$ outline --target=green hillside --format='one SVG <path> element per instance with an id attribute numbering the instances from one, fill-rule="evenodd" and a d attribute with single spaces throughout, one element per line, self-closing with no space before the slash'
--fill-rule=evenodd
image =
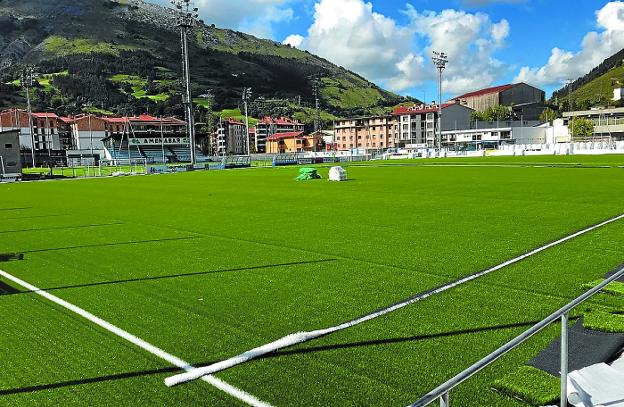
<path id="1" fill-rule="evenodd" d="M 18 77 L 24 64 L 34 64 L 38 72 L 45 75 L 45 82 L 36 84 L 32 96 L 35 109 L 54 108 L 60 114 L 72 114 L 91 106 L 116 113 L 126 112 L 183 115 L 179 33 L 175 30 L 175 16 L 159 6 L 139 0 L 54 0 L 1 0 L 0 8 L 0 66 L 6 67 L 0 71 L 0 108 L 26 105 Z M 322 119 L 329 122 L 336 117 L 382 113 L 403 100 L 362 77 L 313 54 L 274 41 L 261 39 L 251 35 L 200 23 L 189 40 L 193 98 L 199 106 L 217 111 L 240 108 L 242 89 L 252 87 L 255 100 L 280 100 L 282 105 L 260 104 L 255 106 L 255 117 L 276 111 L 295 114 L 309 124 L 314 121 L 314 80 L 320 80 Z M 211 94 L 211 101 L 202 95 Z M 60 72 L 65 75 L 51 75 Z"/>

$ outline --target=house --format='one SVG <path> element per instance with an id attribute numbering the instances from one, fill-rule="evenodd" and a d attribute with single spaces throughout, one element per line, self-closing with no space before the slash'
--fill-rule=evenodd
<path id="1" fill-rule="evenodd" d="M 291 132 L 275 134 L 266 138 L 266 152 L 272 154 L 297 153 L 315 151 L 323 151 L 323 145 L 322 138 L 318 133 L 306 135 L 303 131 L 299 132 Z"/>
<path id="2" fill-rule="evenodd" d="M 274 118 L 269 116 L 265 116 L 256 124 L 255 131 L 255 143 L 254 143 L 256 152 L 261 153 L 267 152 L 266 149 L 266 140 L 267 138 L 276 134 L 294 132 L 303 132 L 305 127 L 304 124 L 294 119 L 283 117 Z"/>

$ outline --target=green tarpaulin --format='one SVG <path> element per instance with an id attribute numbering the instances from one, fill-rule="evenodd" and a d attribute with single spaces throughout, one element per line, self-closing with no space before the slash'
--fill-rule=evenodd
<path id="1" fill-rule="evenodd" d="M 316 172 L 318 171 L 314 168 L 304 167 L 299 170 L 299 176 L 295 179 L 298 180 L 308 180 L 319 179 L 322 177 Z"/>

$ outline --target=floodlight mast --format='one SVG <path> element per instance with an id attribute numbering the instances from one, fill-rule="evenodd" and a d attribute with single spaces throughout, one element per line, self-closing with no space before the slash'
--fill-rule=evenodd
<path id="1" fill-rule="evenodd" d="M 248 107 L 248 103 L 251 97 L 252 93 L 252 89 L 245 87 L 243 90 L 242 99 L 243 99 L 245 115 L 246 140 L 246 152 L 249 157 L 251 155 L 250 146 L 250 135 L 249 128 Z"/>
<path id="2" fill-rule="evenodd" d="M 29 128 L 31 139 L 31 145 L 32 165 L 33 169 L 36 165 L 35 148 L 35 140 L 33 120 L 31 103 L 30 98 L 30 87 L 32 87 L 35 79 L 38 75 L 32 66 L 26 66 L 22 73 L 21 84 L 26 90 L 27 104 L 27 111 L 29 124 Z"/>
<path id="3" fill-rule="evenodd" d="M 433 51 L 432 61 L 438 70 L 439 74 L 439 88 L 438 111 L 437 130 L 436 141 L 434 147 L 439 149 L 441 152 L 442 146 L 442 74 L 445 69 L 448 62 L 448 56 L 443 52 Z"/>
<path id="4" fill-rule="evenodd" d="M 183 73 L 186 91 L 183 97 L 183 103 L 185 107 L 185 113 L 187 124 L 187 133 L 190 145 L 190 150 L 191 164 L 196 164 L 195 141 L 195 128 L 192 99 L 190 70 L 188 44 L 188 33 L 194 26 L 198 19 L 198 8 L 194 6 L 192 0 L 171 0 L 171 4 L 175 7 L 175 12 L 177 15 L 177 25 L 180 30 L 182 54 L 182 59 Z"/>

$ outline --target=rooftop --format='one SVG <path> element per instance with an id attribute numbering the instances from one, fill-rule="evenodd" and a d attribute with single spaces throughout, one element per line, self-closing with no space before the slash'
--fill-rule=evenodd
<path id="1" fill-rule="evenodd" d="M 506 90 L 512 88 L 518 84 L 505 84 L 507 85 L 502 85 L 486 88 L 479 90 L 467 93 L 453 98 L 453 100 L 458 99 L 462 99 L 471 97 L 475 97 L 495 93 L 499 93 Z"/>
<path id="2" fill-rule="evenodd" d="M 302 132 L 290 132 L 274 134 L 273 136 L 267 137 L 268 142 L 269 141 L 275 141 L 283 139 L 294 138 L 302 137 L 304 133 L 304 132 L 300 131 Z"/>

